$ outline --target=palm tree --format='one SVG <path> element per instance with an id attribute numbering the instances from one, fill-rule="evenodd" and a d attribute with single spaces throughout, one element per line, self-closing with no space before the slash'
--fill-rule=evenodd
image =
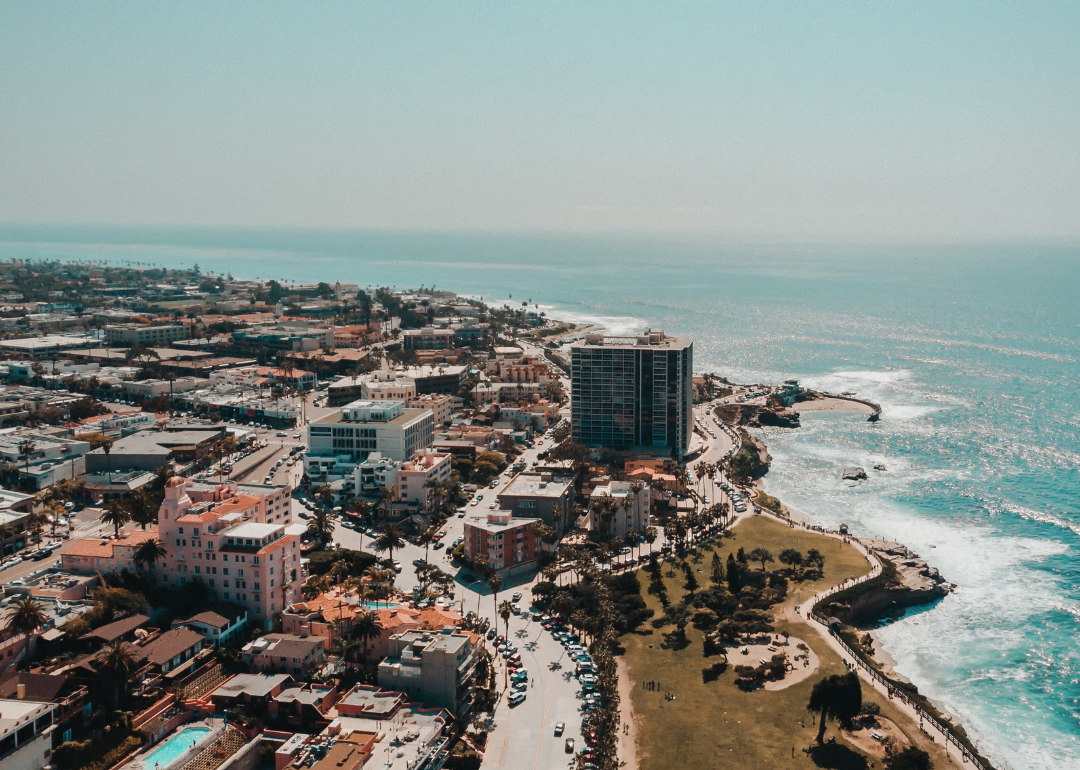
<path id="1" fill-rule="evenodd" d="M 29 481 L 29 459 L 37 450 L 36 442 L 27 438 L 26 440 L 20 441 L 17 446 L 19 455 L 25 460 L 25 472 L 27 477 L 27 481 Z"/>
<path id="2" fill-rule="evenodd" d="M 157 514 L 157 507 L 148 490 L 143 486 L 132 491 L 126 501 L 126 506 L 129 512 L 131 520 L 139 524 L 144 531 L 147 526 L 156 522 Z"/>
<path id="3" fill-rule="evenodd" d="M 46 504 L 46 509 L 48 510 L 51 527 L 51 535 L 54 540 L 56 536 L 56 529 L 59 517 L 63 515 L 66 511 L 63 503 L 58 500 L 53 500 Z"/>
<path id="4" fill-rule="evenodd" d="M 158 540 L 152 539 L 143 542 L 136 547 L 133 557 L 133 560 L 137 568 L 144 567 L 152 569 L 156 561 L 165 559 L 168 554 L 168 552 Z"/>
<path id="5" fill-rule="evenodd" d="M 657 538 L 660 534 L 656 527 L 653 527 L 651 524 L 645 528 L 645 540 L 649 545 L 649 555 L 652 556 L 652 543 L 657 542 Z"/>
<path id="6" fill-rule="evenodd" d="M 107 463 L 108 482 L 111 484 L 111 462 L 110 457 L 112 445 L 115 443 L 115 439 L 111 437 L 103 437 L 100 441 L 100 447 L 103 451 L 106 457 Z"/>
<path id="7" fill-rule="evenodd" d="M 370 512 L 371 506 L 364 498 L 357 498 L 350 504 L 353 511 L 361 520 L 362 526 L 356 530 L 360 536 L 360 540 L 358 550 L 362 551 L 362 547 L 364 532 L 363 526 L 367 524 L 367 520 Z"/>
<path id="8" fill-rule="evenodd" d="M 393 559 L 393 550 L 404 547 L 405 541 L 400 531 L 392 524 L 387 523 L 381 530 L 379 534 L 376 538 L 374 544 L 377 551 L 389 551 L 389 558 L 392 563 Z"/>
<path id="9" fill-rule="evenodd" d="M 114 709 L 118 701 L 121 689 L 126 685 L 128 676 L 135 667 L 137 662 L 134 654 L 130 646 L 121 640 L 115 640 L 100 651 L 97 658 L 101 666 L 100 672 L 106 675 L 105 679 L 112 684 L 113 704 Z"/>
<path id="10" fill-rule="evenodd" d="M 323 508 L 319 508 L 311 514 L 311 518 L 307 526 L 307 531 L 311 533 L 318 539 L 321 548 L 325 548 L 327 543 L 332 540 L 335 524 L 331 512 Z"/>
<path id="11" fill-rule="evenodd" d="M 377 613 L 373 611 L 364 611 L 355 617 L 351 633 L 353 637 L 362 643 L 364 659 L 366 660 L 368 651 L 368 643 L 380 637 L 383 630 L 380 619 Z"/>
<path id="12" fill-rule="evenodd" d="M 488 587 L 493 591 L 494 597 L 494 601 L 496 608 L 498 605 L 498 594 L 505 581 L 499 572 L 495 572 L 488 577 L 487 582 Z"/>
<path id="13" fill-rule="evenodd" d="M 103 523 L 114 526 L 114 533 L 118 538 L 120 527 L 130 521 L 131 517 L 128 511 L 117 499 L 113 498 L 106 503 L 105 508 L 100 518 Z"/>
<path id="14" fill-rule="evenodd" d="M 506 637 L 509 638 L 509 620 L 513 612 L 513 606 L 509 600 L 503 600 L 503 602 L 498 605 L 498 616 L 503 620 L 505 629 Z"/>
<path id="15" fill-rule="evenodd" d="M 6 618 L 5 631 L 14 636 L 26 634 L 26 644 L 29 645 L 31 634 L 47 622 L 47 618 L 43 609 L 32 597 L 26 596 L 16 601 L 9 611 Z"/>

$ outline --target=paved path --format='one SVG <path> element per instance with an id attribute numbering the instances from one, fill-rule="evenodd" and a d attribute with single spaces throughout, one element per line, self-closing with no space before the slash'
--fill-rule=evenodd
<path id="1" fill-rule="evenodd" d="M 878 679 L 862 661 L 851 653 L 841 641 L 830 633 L 827 627 L 813 617 L 814 607 L 823 600 L 841 590 L 865 582 L 881 574 L 882 566 L 877 556 L 857 539 L 826 531 L 814 530 L 823 535 L 843 540 L 860 551 L 872 566 L 871 571 L 859 578 L 852 579 L 817 594 L 799 605 L 796 609 L 800 617 L 820 635 L 842 659 L 847 667 L 856 671 L 862 680 L 870 685 L 872 689 L 887 698 L 916 724 L 934 741 L 942 744 L 950 758 L 972 763 L 974 767 L 982 766 L 971 756 L 963 757 L 968 752 L 956 744 L 950 733 L 928 718 L 924 718 L 923 712 L 898 693 Z M 785 519 L 768 512 L 764 514 L 786 523 L 790 523 Z"/>

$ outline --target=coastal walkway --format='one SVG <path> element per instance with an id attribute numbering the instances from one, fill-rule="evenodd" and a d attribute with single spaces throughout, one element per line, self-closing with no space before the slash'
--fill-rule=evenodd
<path id="1" fill-rule="evenodd" d="M 806 529 L 841 540 L 857 549 L 871 566 L 870 572 L 858 578 L 849 579 L 838 585 L 822 591 L 798 605 L 795 610 L 810 626 L 814 628 L 842 659 L 848 669 L 856 672 L 873 690 L 886 697 L 918 725 L 923 732 L 935 742 L 940 740 L 948 756 L 953 759 L 954 755 L 963 764 L 969 763 L 978 770 L 983 770 L 983 765 L 956 737 L 933 717 L 857 656 L 832 630 L 827 619 L 815 612 L 816 605 L 836 593 L 879 576 L 882 571 L 882 564 L 877 555 L 857 538 L 817 527 L 801 524 Z M 760 515 L 766 515 L 790 526 L 799 527 L 797 523 L 766 509 L 760 509 Z"/>

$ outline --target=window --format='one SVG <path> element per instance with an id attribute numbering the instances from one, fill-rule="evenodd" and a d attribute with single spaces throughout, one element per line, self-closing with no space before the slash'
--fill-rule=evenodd
<path id="1" fill-rule="evenodd" d="M 223 568 L 222 573 L 224 575 L 228 575 L 229 573 L 229 569 L 227 568 Z"/>

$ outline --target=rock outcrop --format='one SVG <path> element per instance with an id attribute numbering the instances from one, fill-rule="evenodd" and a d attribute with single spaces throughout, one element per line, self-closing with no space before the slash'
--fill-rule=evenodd
<path id="1" fill-rule="evenodd" d="M 864 584 L 838 593 L 821 609 L 824 614 L 836 617 L 845 623 L 856 626 L 869 626 L 884 618 L 900 616 L 906 607 L 922 605 L 946 596 L 953 588 L 937 571 L 904 546 L 894 545 L 884 549 L 877 549 L 879 557 L 894 569 L 886 569 L 881 576 Z"/>
<path id="2" fill-rule="evenodd" d="M 842 476 L 843 480 L 852 480 L 857 481 L 866 480 L 868 477 L 866 471 L 860 467 L 849 467 L 844 470 Z"/>
<path id="3" fill-rule="evenodd" d="M 801 426 L 799 413 L 792 409 L 784 407 L 739 404 L 716 407 L 716 415 L 723 421 L 731 424 L 749 427 L 770 427 L 797 428 Z"/>

